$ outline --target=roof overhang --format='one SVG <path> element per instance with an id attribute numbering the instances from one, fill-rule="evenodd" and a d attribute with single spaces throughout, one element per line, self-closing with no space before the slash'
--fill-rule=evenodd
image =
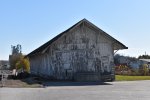
<path id="1" fill-rule="evenodd" d="M 46 51 L 49 46 L 55 41 L 69 31 L 73 30 L 74 28 L 82 24 L 83 23 L 85 23 L 91 26 L 95 29 L 99 31 L 101 32 L 99 33 L 103 33 L 104 36 L 112 40 L 113 42 L 113 44 L 114 50 L 127 49 L 129 48 L 127 47 L 123 44 L 108 34 L 96 26 L 92 23 L 85 19 L 84 19 L 80 21 L 65 31 L 61 33 L 52 39 L 41 46 L 30 53 L 25 57 L 27 57 L 38 54 L 41 54 Z"/>

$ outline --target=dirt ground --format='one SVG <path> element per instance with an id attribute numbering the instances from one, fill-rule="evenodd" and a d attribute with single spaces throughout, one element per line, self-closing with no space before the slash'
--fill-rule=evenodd
<path id="1" fill-rule="evenodd" d="M 33 77 L 28 77 L 30 78 L 20 79 L 9 79 L 2 81 L 4 82 L 0 81 L 0 87 L 5 87 L 18 88 L 29 88 L 27 87 L 32 88 L 38 88 L 43 87 L 42 82 L 42 81 L 34 79 Z"/>
<path id="2" fill-rule="evenodd" d="M 68 81 L 64 81 L 52 80 L 44 79 L 36 77 L 27 77 L 29 78 L 21 79 L 8 79 L 2 83 L 2 81 L 0 81 L 0 87 L 4 87 L 15 88 L 40 88 L 51 87 L 56 86 L 54 87 L 63 86 L 82 86 L 97 85 L 108 85 L 110 84 L 99 82 L 78 82 Z"/>

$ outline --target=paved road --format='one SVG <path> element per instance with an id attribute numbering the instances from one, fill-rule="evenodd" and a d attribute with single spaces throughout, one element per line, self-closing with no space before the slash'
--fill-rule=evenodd
<path id="1" fill-rule="evenodd" d="M 63 85 L 57 85 L 61 83 L 56 83 L 58 84 L 54 86 L 52 85 L 47 86 L 49 87 L 41 88 L 0 88 L 0 100 L 150 100 L 150 81 L 132 81 L 128 82 L 115 82 L 103 84 L 99 85 L 94 83 L 95 84 L 85 84 L 87 83 L 81 85 L 77 84 L 70 85 L 63 83 Z"/>

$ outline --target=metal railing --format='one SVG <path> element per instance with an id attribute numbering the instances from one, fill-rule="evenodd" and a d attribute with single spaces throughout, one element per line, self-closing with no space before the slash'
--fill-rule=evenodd
<path id="1" fill-rule="evenodd" d="M 2 86 L 3 87 L 4 87 L 9 75 L 13 75 L 12 71 L 10 70 L 0 70 L 0 79 Z"/>

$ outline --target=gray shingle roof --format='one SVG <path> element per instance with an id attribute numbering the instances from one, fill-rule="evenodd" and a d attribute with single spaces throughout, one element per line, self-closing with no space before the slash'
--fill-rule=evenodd
<path id="1" fill-rule="evenodd" d="M 35 55 L 33 54 L 40 53 L 46 48 L 59 38 L 64 34 L 73 29 L 74 29 L 74 27 L 78 26 L 83 23 L 86 23 L 90 25 L 96 29 L 100 31 L 107 37 L 113 40 L 114 42 L 115 43 L 120 45 L 122 47 L 118 49 L 128 49 L 128 47 L 127 47 L 123 44 L 108 34 L 93 24 L 87 20 L 86 19 L 82 19 L 82 20 L 75 24 L 71 27 L 65 31 L 59 34 L 55 37 L 41 46 L 33 51 L 26 56 L 28 56 Z"/>

